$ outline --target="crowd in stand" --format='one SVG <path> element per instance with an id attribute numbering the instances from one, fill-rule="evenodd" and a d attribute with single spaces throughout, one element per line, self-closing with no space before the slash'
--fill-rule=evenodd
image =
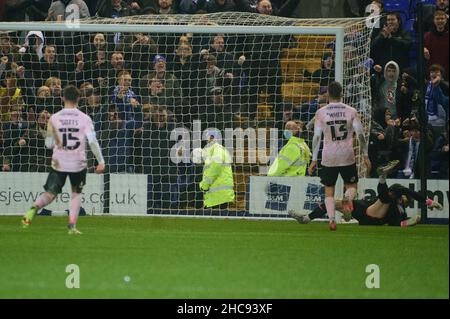
<path id="1" fill-rule="evenodd" d="M 45 128 L 50 115 L 62 109 L 61 90 L 67 84 L 76 84 L 83 93 L 79 108 L 92 117 L 110 172 L 133 172 L 151 175 L 157 186 L 175 182 L 192 183 L 187 180 L 181 181 L 180 172 L 196 168 L 171 164 L 170 151 L 175 142 L 169 137 L 174 128 L 192 128 L 193 120 L 201 120 L 203 130 L 209 127 L 232 128 L 242 114 L 254 119 L 262 89 L 268 96 L 268 103 L 275 105 L 276 126 L 281 128 L 288 121 L 294 119 L 310 122 L 316 110 L 328 100 L 324 89 L 334 78 L 333 54 L 324 53 L 321 68 L 313 73 L 305 72 L 305 79 L 319 83 L 321 90 L 316 100 L 299 105 L 285 103 L 281 95 L 281 69 L 279 63 L 282 49 L 289 46 L 291 38 L 271 35 L 239 36 L 214 35 L 168 34 L 74 33 L 69 36 L 49 32 L 31 31 L 27 33 L 0 33 L 0 156 L 3 171 L 48 171 L 52 151 L 45 148 Z M 420 127 L 418 117 L 418 94 L 420 85 L 424 87 L 429 126 L 426 146 L 428 178 L 448 179 L 448 0 L 437 0 L 435 4 L 426 6 L 424 48 L 427 78 L 418 80 L 414 64 L 410 57 L 414 47 L 410 31 L 403 28 L 404 19 L 399 12 L 386 13 L 372 35 L 371 60 L 372 117 L 369 152 L 373 164 L 372 177 L 376 177 L 376 168 L 394 159 L 401 160 L 401 168 L 390 177 L 419 178 Z M 105 0 L 93 1 L 73 0 L 32 0 L 26 1 L 6 1 L 0 9 L 1 20 L 65 20 L 66 6 L 74 4 L 80 8 L 81 18 L 92 16 L 114 18 L 142 14 L 190 14 L 238 11 L 290 17 L 300 4 L 300 0 L 277 1 L 261 0 Z M 367 4 L 383 9 L 382 1 L 349 1 L 342 1 L 349 16 L 363 15 Z M 154 190 L 163 194 L 170 194 L 170 189 Z"/>

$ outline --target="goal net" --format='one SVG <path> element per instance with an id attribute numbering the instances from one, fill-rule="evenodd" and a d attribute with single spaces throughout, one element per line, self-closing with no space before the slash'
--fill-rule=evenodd
<path id="1" fill-rule="evenodd" d="M 357 108 L 368 136 L 371 109 L 369 75 L 371 64 L 369 57 L 370 27 L 365 19 L 318 19 L 302 20 L 243 13 L 221 13 L 204 15 L 163 15 L 136 16 L 113 19 L 96 18 L 55 23 L 0 23 L 0 99 L 1 123 L 0 153 L 3 171 L 1 184 L 11 190 L 21 177 L 20 173 L 49 172 L 52 151 L 45 149 L 43 135 L 49 116 L 62 108 L 61 93 L 65 85 L 75 84 L 83 94 L 78 108 L 91 117 L 106 161 L 107 171 L 102 180 L 99 199 L 103 206 L 94 212 L 142 214 L 246 215 L 246 186 L 249 176 L 264 174 L 283 142 L 282 129 L 287 120 L 297 119 L 305 123 L 304 137 L 311 147 L 312 133 L 311 122 L 317 109 L 326 102 L 326 85 L 335 79 L 344 84 L 344 102 Z M 235 198 L 224 210 L 203 209 L 203 193 L 199 188 L 204 165 L 192 161 L 192 150 L 206 146 L 206 129 L 218 131 L 217 140 L 226 147 L 232 158 Z M 360 177 L 365 175 L 359 146 L 355 144 Z M 93 155 L 89 153 L 88 172 L 92 173 L 96 164 Z M 36 191 L 41 189 L 43 180 L 36 184 Z M 136 194 L 141 204 L 132 196 Z"/>

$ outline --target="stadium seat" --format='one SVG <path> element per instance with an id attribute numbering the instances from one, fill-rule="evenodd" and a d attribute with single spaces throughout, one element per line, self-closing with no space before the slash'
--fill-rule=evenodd
<path id="1" fill-rule="evenodd" d="M 400 12 L 409 12 L 410 6 L 410 4 L 408 0 L 386 0 L 388 1 L 384 1 L 383 4 L 384 11 L 389 12 L 395 11 Z"/>
<path id="2" fill-rule="evenodd" d="M 402 18 L 402 23 L 404 24 L 410 17 L 410 4 L 408 0 L 388 0 L 390 1 L 386 1 L 383 3 L 384 11 L 387 12 L 399 12 Z"/>
<path id="3" fill-rule="evenodd" d="M 303 82 L 293 82 L 289 83 L 282 83 L 282 95 L 284 100 L 287 101 L 293 102 L 294 104 L 298 104 L 310 101 L 318 97 L 319 89 L 319 83 Z"/>
<path id="4" fill-rule="evenodd" d="M 318 48 L 314 50 L 310 50 L 302 48 L 289 48 L 287 49 L 283 49 L 283 58 L 291 59 L 312 58 L 322 58 L 323 54 L 326 53 L 332 53 L 332 50 L 328 48 Z"/>
<path id="5" fill-rule="evenodd" d="M 320 69 L 321 65 L 321 57 L 319 58 L 315 58 L 293 59 L 281 59 L 281 66 L 283 78 L 285 81 L 289 80 L 294 81 L 298 81 L 303 79 L 303 73 L 305 69 L 311 73 L 318 69 Z"/>
<path id="6" fill-rule="evenodd" d="M 269 120 L 274 118 L 273 115 L 273 105 L 265 104 L 259 104 L 257 107 L 257 120 Z"/>

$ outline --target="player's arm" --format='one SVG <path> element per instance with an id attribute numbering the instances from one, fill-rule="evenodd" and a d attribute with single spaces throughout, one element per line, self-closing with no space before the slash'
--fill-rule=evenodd
<path id="1" fill-rule="evenodd" d="M 312 176 L 317 164 L 318 155 L 320 150 L 320 145 L 323 131 L 316 118 L 315 124 L 314 127 L 314 134 L 312 142 L 312 161 L 309 167 L 309 175 Z"/>
<path id="2" fill-rule="evenodd" d="M 96 173 L 98 173 L 98 174 L 103 172 L 105 167 L 105 163 L 100 146 L 99 146 L 93 126 L 91 123 L 90 128 L 90 130 L 86 133 L 86 137 L 88 141 L 89 146 L 96 159 L 98 163 L 98 165 L 96 169 Z"/>
<path id="3" fill-rule="evenodd" d="M 359 141 L 364 158 L 364 161 L 367 168 L 368 174 L 370 174 L 371 168 L 371 163 L 368 156 L 368 141 L 365 136 L 364 131 L 359 117 L 358 115 L 354 118 L 353 123 L 353 128 L 356 134 Z"/>
<path id="4" fill-rule="evenodd" d="M 408 188 L 398 184 L 391 185 L 391 189 L 403 195 L 413 199 L 422 204 L 425 204 L 429 209 L 433 210 L 434 209 L 441 210 L 444 208 L 443 207 L 439 202 L 435 201 L 431 198 L 424 196 L 421 192 L 417 192 Z"/>
<path id="5" fill-rule="evenodd" d="M 47 125 L 46 137 L 45 140 L 45 144 L 47 148 L 52 149 L 55 145 L 59 147 L 62 145 L 60 140 L 54 129 L 50 118 Z"/>

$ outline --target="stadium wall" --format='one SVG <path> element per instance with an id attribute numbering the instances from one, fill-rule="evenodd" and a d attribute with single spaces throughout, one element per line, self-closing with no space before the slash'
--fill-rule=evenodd
<path id="1" fill-rule="evenodd" d="M 256 218 L 273 218 L 286 219 L 288 209 L 294 209 L 307 212 L 313 209 L 317 203 L 323 201 L 323 188 L 320 184 L 319 178 L 311 177 L 277 177 L 251 176 L 247 185 L 247 204 L 246 211 L 235 214 L 235 216 Z M 173 216 L 199 215 L 198 210 L 184 211 L 177 214 L 176 210 L 166 211 L 147 210 L 155 204 L 148 200 L 149 196 L 148 189 L 148 179 L 146 175 L 130 174 L 110 174 L 109 201 L 109 214 L 114 215 L 133 215 L 162 214 L 167 213 Z M 0 215 L 20 215 L 28 208 L 43 190 L 42 186 L 45 182 L 48 173 L 26 173 L 16 172 L 12 180 L 12 173 L 0 172 Z M 98 215 L 103 213 L 104 201 L 104 175 L 88 174 L 82 205 L 88 215 Z M 447 180 L 428 180 L 428 186 L 429 196 L 439 201 L 444 207 L 443 211 L 429 211 L 428 216 L 432 222 L 443 221 L 448 223 L 449 213 L 449 185 Z M 59 212 L 64 212 L 68 207 L 70 199 L 70 186 L 68 181 L 62 192 L 51 205 L 47 207 L 50 211 Z M 361 179 L 359 189 L 359 198 L 368 197 L 376 197 L 377 179 Z M 417 191 L 420 187 L 420 180 L 396 180 L 388 180 L 388 184 L 398 183 Z M 416 202 L 406 210 L 410 216 L 421 213 Z M 338 186 L 336 197 L 343 196 L 338 191 L 343 188 Z M 220 216 L 230 216 L 225 214 L 216 214 Z M 203 214 L 203 216 L 213 216 L 214 214 L 209 215 Z"/>

